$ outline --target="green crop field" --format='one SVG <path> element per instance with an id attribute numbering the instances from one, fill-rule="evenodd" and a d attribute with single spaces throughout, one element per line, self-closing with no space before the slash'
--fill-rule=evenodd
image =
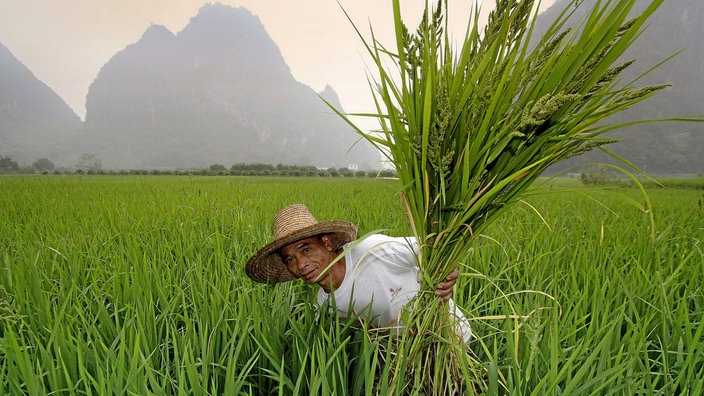
<path id="1" fill-rule="evenodd" d="M 313 288 L 297 282 L 273 286 L 252 283 L 243 273 L 244 261 L 273 236 L 273 214 L 288 203 L 305 202 L 320 220 L 345 219 L 358 223 L 361 235 L 380 228 L 393 235 L 410 235 L 410 228 L 398 196 L 398 181 L 348 178 L 296 178 L 73 176 L 0 176 L 0 394 L 158 395 L 187 394 L 317 395 L 376 394 L 386 372 L 383 362 L 388 358 L 387 336 L 364 330 L 364 321 L 344 321 L 315 310 Z M 470 347 L 482 363 L 492 393 L 527 395 L 638 394 L 704 394 L 704 196 L 701 189 L 651 188 L 647 200 L 637 188 L 585 188 L 548 181 L 494 224 L 477 239 L 471 254 L 459 265 L 462 272 L 454 297 L 471 319 L 476 336 Z"/>

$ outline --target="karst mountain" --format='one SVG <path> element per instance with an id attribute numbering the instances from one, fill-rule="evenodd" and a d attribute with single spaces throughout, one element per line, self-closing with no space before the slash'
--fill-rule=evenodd
<path id="1" fill-rule="evenodd" d="M 321 167 L 347 167 L 351 164 L 376 169 L 381 166 L 379 153 L 358 135 L 324 103 L 321 97 L 340 108 L 340 102 L 332 86 L 319 93 L 295 80 L 279 49 L 257 17 L 243 7 L 232 7 L 216 3 L 203 6 L 182 31 L 175 33 L 159 25 L 148 26 L 139 40 L 115 54 L 101 69 L 91 85 L 87 94 L 85 122 L 81 120 L 52 89 L 42 82 L 12 54 L 11 50 L 0 44 L 0 156 L 8 156 L 26 165 L 40 158 L 48 158 L 59 166 L 71 168 L 83 154 L 94 155 L 107 169 L 195 168 L 213 164 L 256 163 L 310 165 Z M 704 114 L 704 83 L 704 43 L 699 34 L 704 23 L 704 2 L 697 0 L 666 1 L 651 19 L 646 30 L 627 54 L 637 62 L 622 74 L 624 83 L 675 54 L 677 54 L 637 84 L 673 84 L 654 97 L 617 116 L 615 122 Z M 704 123 L 667 123 L 640 124 L 610 133 L 622 142 L 607 146 L 650 174 L 694 174 L 704 172 Z M 535 32 L 543 29 L 569 1 L 559 1 L 539 17 Z M 558 165 L 563 169 L 576 164 L 607 160 L 606 156 L 591 152 Z M 584 0 L 581 9 L 591 9 L 596 0 Z"/>

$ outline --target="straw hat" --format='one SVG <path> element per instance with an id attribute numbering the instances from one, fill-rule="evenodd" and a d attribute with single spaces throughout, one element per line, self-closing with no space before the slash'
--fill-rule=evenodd
<path id="1" fill-rule="evenodd" d="M 333 245 L 337 248 L 355 239 L 357 228 L 355 224 L 345 221 L 332 221 L 318 222 L 304 204 L 295 204 L 286 207 L 276 214 L 274 222 L 275 230 L 275 240 L 269 243 L 253 255 L 246 263 L 245 270 L 247 276 L 257 282 L 266 283 L 286 282 L 295 279 L 279 256 L 278 250 L 287 245 L 296 241 L 321 234 L 331 234 L 333 238 Z"/>

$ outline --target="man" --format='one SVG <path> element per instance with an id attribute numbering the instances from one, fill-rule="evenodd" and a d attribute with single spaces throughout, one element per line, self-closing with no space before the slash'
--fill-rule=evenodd
<path id="1" fill-rule="evenodd" d="M 376 328 L 397 328 L 402 325 L 399 321 L 402 309 L 417 293 L 419 289 L 416 255 L 418 245 L 414 238 L 397 238 L 376 234 L 355 242 L 357 228 L 353 223 L 345 221 L 334 221 L 318 222 L 305 205 L 296 204 L 285 207 L 275 217 L 275 239 L 255 253 L 245 265 L 245 273 L 255 281 L 265 283 L 285 282 L 299 278 L 310 284 L 317 284 L 320 288 L 318 292 L 318 304 L 322 305 L 332 295 L 339 312 L 346 313 L 351 306 L 354 314 L 365 313 Z M 457 333 L 468 343 L 471 337 L 471 330 L 467 321 L 451 300 L 452 292 L 458 273 L 457 269 L 442 282 L 438 284 L 434 294 L 448 304 L 457 321 Z"/>

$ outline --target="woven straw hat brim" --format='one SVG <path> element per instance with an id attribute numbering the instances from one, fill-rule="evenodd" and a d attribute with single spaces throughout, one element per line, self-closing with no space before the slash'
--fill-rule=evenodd
<path id="1" fill-rule="evenodd" d="M 357 229 L 356 225 L 350 222 L 344 221 L 324 221 L 298 230 L 275 240 L 266 245 L 254 254 L 248 261 L 245 266 L 245 271 L 248 277 L 255 281 L 262 283 L 277 283 L 290 281 L 296 278 L 290 273 L 278 254 L 277 251 L 283 247 L 296 241 L 321 234 L 335 234 L 340 245 L 353 241 L 356 237 Z"/>

